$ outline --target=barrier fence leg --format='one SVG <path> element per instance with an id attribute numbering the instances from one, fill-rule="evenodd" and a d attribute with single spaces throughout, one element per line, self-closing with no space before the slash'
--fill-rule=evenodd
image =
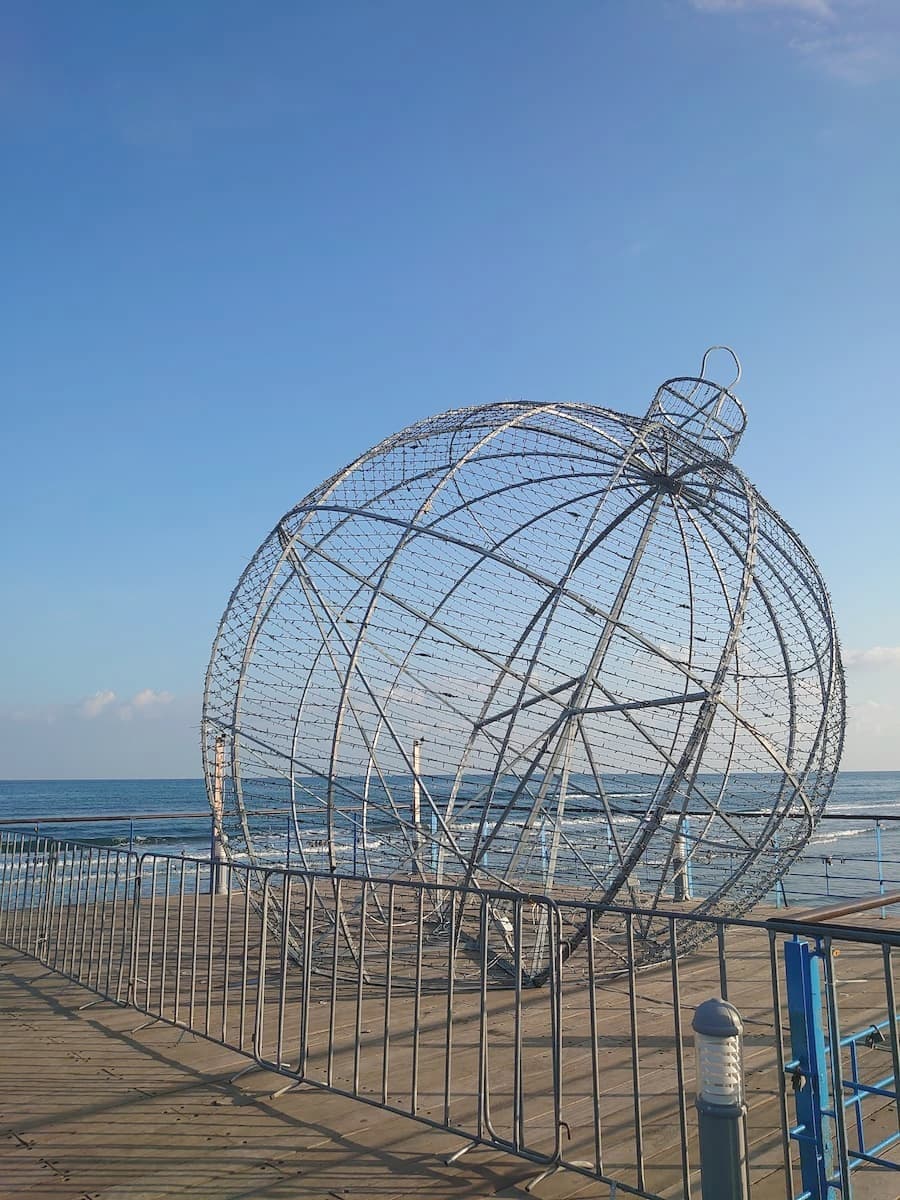
<path id="1" fill-rule="evenodd" d="M 829 1181 L 834 1171 L 834 1120 L 829 1111 L 829 1092 L 823 1016 L 824 1010 L 820 954 L 806 941 L 791 940 L 784 946 L 792 1060 L 798 1064 L 793 1077 L 793 1091 L 798 1129 L 797 1133 L 803 1189 L 815 1200 L 829 1200 Z"/>

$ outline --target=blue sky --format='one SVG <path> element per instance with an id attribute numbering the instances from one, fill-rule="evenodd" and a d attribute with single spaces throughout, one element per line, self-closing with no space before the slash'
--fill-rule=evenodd
<path id="1" fill-rule="evenodd" d="M 653 0 L 583 3 L 260 5 L 246 3 L 58 4 L 9 2 L 0 13 L 0 125 L 5 223 L 0 371 L 5 419 L 0 774 L 8 777 L 197 776 L 201 678 L 217 621 L 241 569 L 278 517 L 323 478 L 391 431 L 441 409 L 511 397 L 584 401 L 642 413 L 662 379 L 696 369 L 705 346 L 726 341 L 740 352 L 749 425 L 736 460 L 811 547 L 831 588 L 846 656 L 852 712 L 845 767 L 900 770 L 900 616 L 897 364 L 900 185 L 900 5 L 894 0 Z"/>

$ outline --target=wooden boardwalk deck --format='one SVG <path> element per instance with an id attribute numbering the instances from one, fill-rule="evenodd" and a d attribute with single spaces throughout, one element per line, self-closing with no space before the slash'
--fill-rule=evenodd
<path id="1" fill-rule="evenodd" d="M 450 1167 L 442 1159 L 464 1144 L 461 1139 L 348 1098 L 304 1086 L 274 1101 L 270 1096 L 286 1080 L 258 1070 L 229 1082 L 248 1061 L 232 1051 L 161 1022 L 146 1025 L 133 1009 L 118 1008 L 6 948 L 0 948 L 0 1199 L 10 1200 L 160 1200 L 164 1197 L 281 1200 L 311 1197 L 518 1197 L 539 1168 L 496 1150 L 475 1149 Z M 767 937 L 758 930 L 731 931 L 726 954 L 730 997 L 743 1014 L 754 1200 L 780 1200 L 785 1196 Z M 680 1196 L 682 1140 L 678 1120 L 679 1083 L 671 973 L 666 966 L 639 973 L 635 993 L 647 1186 L 665 1196 Z M 625 978 L 612 978 L 594 992 L 603 1159 L 607 1172 L 635 1184 L 631 1000 Z M 463 1126 L 475 1120 L 479 1028 L 488 1029 L 492 1119 L 502 1135 L 512 1123 L 511 991 L 488 989 L 483 1017 L 478 989 L 455 998 L 453 1069 L 455 1116 Z M 572 1134 L 564 1149 L 567 1159 L 590 1158 L 595 1151 L 590 990 L 573 974 L 562 991 L 562 1117 Z M 553 1114 L 547 1103 L 546 990 L 524 993 L 522 1036 L 529 1076 L 524 1090 L 526 1126 L 533 1144 L 552 1138 Z M 857 1029 L 880 1017 L 871 985 L 882 969 L 878 950 L 856 946 L 839 959 L 839 999 L 846 1029 Z M 679 963 L 681 1040 L 684 1051 L 683 1091 L 693 1098 L 690 1021 L 695 1004 L 719 991 L 719 954 L 714 946 L 699 950 Z M 441 1098 L 447 1062 L 442 1016 L 447 1002 L 435 992 L 421 999 L 418 1101 L 424 1113 Z M 358 1066 L 362 1088 L 377 1098 L 384 1078 L 382 1004 L 377 995 L 363 1010 Z M 354 1069 L 357 1021 L 356 995 L 339 989 L 333 1014 L 334 1081 L 347 1087 Z M 411 1055 L 409 997 L 392 996 L 390 1082 L 408 1077 Z M 538 1185 L 539 1200 L 610 1196 L 607 1186 L 565 1170 Z M 326 1067 L 325 1030 L 331 1008 L 324 995 L 310 1006 L 310 1072 L 323 1076 Z M 856 1200 L 897 1200 L 900 1190 L 888 1173 L 867 1168 L 854 1176 Z M 693 1111 L 689 1104 L 688 1153 L 692 1169 L 697 1166 Z M 896 1117 L 888 1105 L 868 1118 L 880 1130 Z M 286 1028 L 297 1028 L 288 998 Z"/>

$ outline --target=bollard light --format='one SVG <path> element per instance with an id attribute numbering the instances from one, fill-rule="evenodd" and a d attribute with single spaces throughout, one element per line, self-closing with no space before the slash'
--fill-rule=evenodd
<path id="1" fill-rule="evenodd" d="M 743 1022 L 737 1009 L 722 998 L 712 998 L 698 1005 L 691 1024 L 695 1034 L 695 1056 L 697 1075 L 696 1107 L 698 1114 L 702 1200 L 747 1200 L 746 1145 L 743 1125 L 745 1115 L 742 1051 Z"/>
<path id="2" fill-rule="evenodd" d="M 697 1098 L 707 1104 L 715 1106 L 742 1106 L 744 1101 L 743 1088 L 742 1041 L 743 1023 L 737 1009 L 727 1001 L 714 997 L 699 1005 L 691 1022 L 695 1034 L 695 1056 L 697 1076 Z"/>

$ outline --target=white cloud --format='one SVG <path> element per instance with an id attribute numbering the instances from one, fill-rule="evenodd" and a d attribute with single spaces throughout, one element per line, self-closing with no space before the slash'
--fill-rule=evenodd
<path id="1" fill-rule="evenodd" d="M 881 645 L 862 650 L 852 649 L 845 652 L 844 657 L 845 666 L 849 668 L 891 666 L 900 666 L 900 646 L 885 647 Z"/>
<path id="2" fill-rule="evenodd" d="M 136 715 L 154 716 L 163 706 L 171 703 L 174 698 L 172 694 L 166 691 L 156 691 L 150 688 L 145 688 L 136 693 L 129 702 L 120 706 L 117 715 L 123 720 L 130 720 Z"/>
<path id="3" fill-rule="evenodd" d="M 176 698 L 170 691 L 143 688 L 136 692 L 128 701 L 120 700 L 115 691 L 108 689 L 100 690 L 73 705 L 56 705 L 42 706 L 40 710 L 19 710 L 13 715 L 15 719 L 32 720 L 39 714 L 46 723 L 51 723 L 71 712 L 84 719 L 91 720 L 114 717 L 126 721 L 138 717 L 152 717 L 157 715 Z"/>
<path id="4" fill-rule="evenodd" d="M 833 19 L 834 13 L 830 0 L 689 0 L 693 7 L 699 11 L 720 12 L 751 11 L 765 9 L 776 9 L 791 10 L 823 19 Z"/>
<path id="5" fill-rule="evenodd" d="M 38 779 L 161 778 L 197 778 L 202 774 L 198 733 L 202 698 L 196 695 L 181 695 L 133 708 L 133 699 L 125 703 L 117 699 L 104 704 L 96 719 L 85 720 L 80 702 L 22 706 L 0 705 L 0 756 L 6 777 Z M 120 713 L 126 706 L 134 714 L 131 720 L 121 720 Z M 155 697 L 169 694 L 152 692 Z"/>
<path id="6" fill-rule="evenodd" d="M 115 692 L 110 690 L 102 690 L 81 701 L 78 707 L 79 715 L 87 719 L 93 719 L 99 716 L 107 707 L 115 702 L 116 698 Z"/>
<path id="7" fill-rule="evenodd" d="M 900 69 L 900 37 L 887 31 L 861 31 L 846 33 L 836 36 L 794 40 L 791 44 L 796 51 L 814 61 L 818 67 L 834 77 L 853 84 L 867 84 L 893 77 Z"/>
<path id="8" fill-rule="evenodd" d="M 900 74 L 900 2 L 896 0 L 687 0 L 695 11 L 711 14 L 745 15 L 766 22 L 792 51 L 823 73 L 843 82 L 856 85 L 873 84 Z"/>

